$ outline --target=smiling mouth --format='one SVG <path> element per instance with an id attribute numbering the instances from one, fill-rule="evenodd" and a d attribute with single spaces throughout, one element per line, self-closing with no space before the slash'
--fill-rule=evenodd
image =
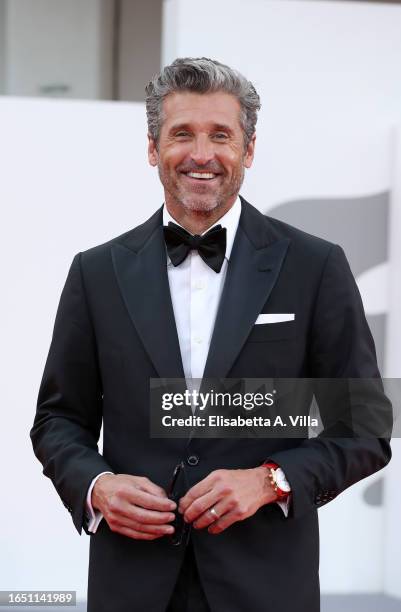
<path id="1" fill-rule="evenodd" d="M 183 172 L 183 174 L 191 179 L 196 180 L 205 181 L 212 180 L 218 177 L 220 175 L 219 174 L 208 172 Z"/>

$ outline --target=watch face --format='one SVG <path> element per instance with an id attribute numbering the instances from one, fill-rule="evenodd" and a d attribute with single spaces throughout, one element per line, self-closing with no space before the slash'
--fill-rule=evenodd
<path id="1" fill-rule="evenodd" d="M 275 472 L 275 476 L 276 482 L 278 486 L 282 491 L 286 492 L 290 492 L 291 488 L 288 482 L 285 477 L 285 475 L 282 469 L 281 468 L 277 468 Z"/>

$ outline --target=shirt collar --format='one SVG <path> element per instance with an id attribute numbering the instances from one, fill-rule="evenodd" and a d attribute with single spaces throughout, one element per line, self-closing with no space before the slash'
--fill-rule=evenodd
<path id="1" fill-rule="evenodd" d="M 241 211 L 241 202 L 238 195 L 232 207 L 206 231 L 208 231 L 217 225 L 220 225 L 227 230 L 226 239 L 226 249 L 225 258 L 229 260 L 239 222 Z M 170 214 L 167 209 L 164 203 L 163 210 L 163 225 L 167 225 L 170 221 L 182 227 Z M 167 263 L 170 263 L 169 258 Z"/>

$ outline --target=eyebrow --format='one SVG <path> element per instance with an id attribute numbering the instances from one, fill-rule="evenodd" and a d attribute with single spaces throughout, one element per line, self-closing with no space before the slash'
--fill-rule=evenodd
<path id="1" fill-rule="evenodd" d="M 231 134 L 233 131 L 228 125 L 224 124 L 215 124 L 214 127 L 216 131 L 225 131 Z"/>

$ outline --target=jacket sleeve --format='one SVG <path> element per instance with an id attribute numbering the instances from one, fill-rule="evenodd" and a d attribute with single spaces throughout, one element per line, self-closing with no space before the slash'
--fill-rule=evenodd
<path id="1" fill-rule="evenodd" d="M 321 379 L 340 379 L 339 388 L 345 383 L 345 379 L 376 379 L 374 386 L 376 404 L 384 413 L 378 417 L 387 425 L 391 419 L 391 405 L 383 392 L 377 364 L 374 342 L 367 323 L 359 291 L 343 251 L 339 246 L 333 245 L 327 257 L 320 282 L 312 321 L 309 348 L 309 360 L 311 377 Z M 320 436 L 302 441 L 299 446 L 274 453 L 267 459 L 277 463 L 282 467 L 292 488 L 292 502 L 289 517 L 297 518 L 310 510 L 318 508 L 333 499 L 348 487 L 384 467 L 392 457 L 389 436 L 374 437 L 374 435 L 350 436 L 340 422 L 336 424 L 329 412 L 333 407 L 333 397 L 327 403 L 318 401 L 323 424 L 332 421 L 333 430 L 329 428 Z M 347 410 L 340 406 L 335 409 L 339 415 Z M 359 405 L 356 410 L 362 410 L 368 407 Z M 330 431 L 336 431 L 335 436 L 330 437 Z M 391 426 L 382 430 L 391 431 Z"/>
<path id="2" fill-rule="evenodd" d="M 84 514 L 86 493 L 93 478 L 101 472 L 114 471 L 99 453 L 97 444 L 102 422 L 102 388 L 98 365 L 96 341 L 88 309 L 83 282 L 79 252 L 73 259 L 59 303 L 50 347 L 39 391 L 36 413 L 30 435 L 35 454 L 43 466 L 43 473 L 50 478 L 63 503 L 71 514 L 75 526 L 79 533 L 85 528 Z"/>

